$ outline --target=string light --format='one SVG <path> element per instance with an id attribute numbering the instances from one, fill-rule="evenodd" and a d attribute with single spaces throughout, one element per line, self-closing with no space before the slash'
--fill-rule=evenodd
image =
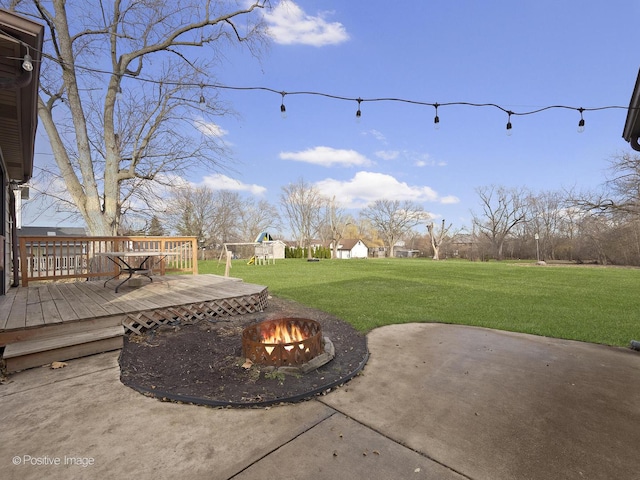
<path id="1" fill-rule="evenodd" d="M 206 102 L 205 95 L 204 97 L 203 91 L 204 85 L 202 84 L 200 84 L 201 93 L 200 94 L 199 103 L 201 104 L 205 104 Z"/>
<path id="2" fill-rule="evenodd" d="M 614 109 L 629 110 L 629 106 L 611 105 L 587 108 L 564 105 L 552 105 L 540 107 L 533 110 L 518 112 L 511 111 L 497 104 L 491 103 L 456 102 L 435 103 L 399 98 L 388 97 L 380 98 L 369 98 L 365 99 L 335 95 L 322 92 L 310 91 L 301 91 L 287 92 L 261 86 L 251 86 L 245 87 L 220 84 L 192 84 L 179 81 L 161 81 L 150 78 L 125 74 L 123 75 L 138 81 L 157 84 L 164 83 L 168 85 L 187 87 L 204 87 L 223 90 L 246 91 L 265 91 L 282 95 L 281 114 L 286 119 L 286 109 L 284 102 L 284 95 L 299 95 L 320 96 L 333 99 L 358 102 L 357 119 L 361 119 L 361 111 L 360 106 L 361 102 L 397 102 L 434 107 L 436 111 L 434 119 L 434 128 L 438 129 L 440 122 L 438 114 L 438 108 L 444 106 L 492 107 L 500 110 L 508 114 L 507 132 L 509 136 L 512 132 L 511 115 L 518 116 L 531 115 L 554 109 L 565 109 L 578 111 L 581 116 L 578 126 L 580 132 L 584 131 L 584 124 L 583 111 L 597 111 Z M 75 64 L 73 68 L 112 76 L 113 72 Z M 31 60 L 28 52 L 23 60 Z M 28 68 L 28 63 L 25 67 L 23 61 L 23 68 Z M 117 94 L 121 94 L 120 87 Z"/>
<path id="3" fill-rule="evenodd" d="M 282 100 L 280 108 L 281 116 L 284 119 L 288 118 L 287 117 L 286 108 L 284 104 L 284 98 L 286 94 L 284 91 L 282 92 L 280 92 L 282 96 Z"/>
<path id="4" fill-rule="evenodd" d="M 34 69 L 33 68 L 32 58 L 29 53 L 29 49 L 27 46 L 27 51 L 23 59 L 22 68 L 26 71 L 30 72 Z"/>
<path id="5" fill-rule="evenodd" d="M 578 133 L 583 133 L 585 128 L 585 122 L 583 118 L 583 112 L 584 110 L 581 106 L 578 110 L 580 113 L 580 118 L 577 130 Z"/>
<path id="6" fill-rule="evenodd" d="M 29 72 L 33 71 L 33 59 L 30 54 L 29 45 L 18 38 L 0 29 L 0 36 L 9 40 L 13 41 L 26 48 L 26 53 L 22 59 L 13 57 L 3 57 L 6 58 L 18 60 L 22 60 L 21 66 L 25 71 Z"/>

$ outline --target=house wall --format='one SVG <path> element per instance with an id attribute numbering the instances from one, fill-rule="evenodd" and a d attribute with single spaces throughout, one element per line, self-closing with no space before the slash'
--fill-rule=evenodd
<path id="1" fill-rule="evenodd" d="M 347 259 L 351 258 L 351 252 L 348 250 L 343 250 L 339 249 L 338 251 L 337 249 L 337 258 L 340 259 Z"/>
<path id="2" fill-rule="evenodd" d="M 2 262 L 2 269 L 1 274 L 3 277 L 2 287 L 0 291 L 0 296 L 7 293 L 12 283 L 12 267 L 11 258 L 12 246 L 11 221 L 9 195 L 10 195 L 4 159 L 0 150 L 0 175 L 1 179 L 0 186 L 1 191 L 0 200 L 2 204 L 2 211 L 0 217 L 2 224 L 2 229 L 0 232 L 0 258 Z"/>
<path id="3" fill-rule="evenodd" d="M 367 258 L 368 254 L 368 248 L 363 242 L 359 241 L 353 248 L 351 251 L 351 257 L 354 258 Z"/>
<path id="4" fill-rule="evenodd" d="M 368 248 L 362 241 L 358 241 L 351 250 L 338 249 L 337 254 L 337 258 L 341 259 L 360 258 L 368 258 Z"/>
<path id="5" fill-rule="evenodd" d="M 274 259 L 285 259 L 285 245 L 283 241 L 278 240 L 276 241 L 264 241 L 255 245 L 254 250 L 254 255 L 258 257 L 259 256 L 268 255 Z"/>
<path id="6" fill-rule="evenodd" d="M 0 248 L 3 250 L 2 255 L 4 262 L 3 274 L 4 272 L 4 291 L 0 292 L 3 295 L 7 293 L 13 283 L 12 272 L 13 274 L 12 255 L 12 245 L 11 222 L 11 216 L 9 210 L 9 202 L 4 200 L 4 224 L 3 233 L 4 239 L 1 243 Z M 9 195 L 8 186 L 4 186 L 4 198 L 7 199 Z"/>
<path id="7" fill-rule="evenodd" d="M 284 242 L 280 241 L 275 241 L 273 244 L 273 254 L 275 259 L 284 259 L 285 257 L 285 246 Z"/>

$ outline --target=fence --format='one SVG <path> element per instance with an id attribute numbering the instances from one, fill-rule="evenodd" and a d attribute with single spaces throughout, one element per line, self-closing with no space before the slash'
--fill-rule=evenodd
<path id="1" fill-rule="evenodd" d="M 173 253 L 159 263 L 158 270 L 161 275 L 170 272 L 180 272 L 197 274 L 197 241 L 195 237 L 85 237 L 63 236 L 26 236 L 19 239 L 20 260 L 19 265 L 22 286 L 28 286 L 29 281 L 68 279 L 75 278 L 102 278 L 117 275 L 120 270 L 108 257 L 98 254 L 108 252 L 143 252 L 156 251 Z"/>

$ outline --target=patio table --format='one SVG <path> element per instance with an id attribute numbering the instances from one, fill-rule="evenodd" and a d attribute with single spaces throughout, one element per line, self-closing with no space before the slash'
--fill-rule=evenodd
<path id="1" fill-rule="evenodd" d="M 178 253 L 172 252 L 165 252 L 154 250 L 148 251 L 100 252 L 95 255 L 106 257 L 114 263 L 119 269 L 118 273 L 105 281 L 103 286 L 106 287 L 107 283 L 114 279 L 119 278 L 122 273 L 128 274 L 127 278 L 118 284 L 115 289 L 115 292 L 135 274 L 143 275 L 148 278 L 152 283 L 152 268 L 169 255 L 178 255 Z"/>

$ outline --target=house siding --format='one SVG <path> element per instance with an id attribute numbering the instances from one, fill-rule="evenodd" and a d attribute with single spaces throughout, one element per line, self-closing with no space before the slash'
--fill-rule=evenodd
<path id="1" fill-rule="evenodd" d="M 337 254 L 337 258 L 341 259 L 360 258 L 368 258 L 368 247 L 359 239 L 350 249 L 346 248 L 342 245 L 338 246 Z"/>
<path id="2" fill-rule="evenodd" d="M 0 150 L 0 171 L 2 194 L 1 200 L 3 204 L 3 210 L 0 218 L 3 224 L 3 228 L 1 233 L 2 239 L 0 242 L 0 246 L 3 263 L 2 268 L 2 273 L 4 281 L 2 283 L 1 295 L 6 295 L 12 284 L 12 236 L 11 231 L 12 231 L 9 196 L 10 195 L 9 186 L 9 182 L 7 181 L 6 166 Z"/>

